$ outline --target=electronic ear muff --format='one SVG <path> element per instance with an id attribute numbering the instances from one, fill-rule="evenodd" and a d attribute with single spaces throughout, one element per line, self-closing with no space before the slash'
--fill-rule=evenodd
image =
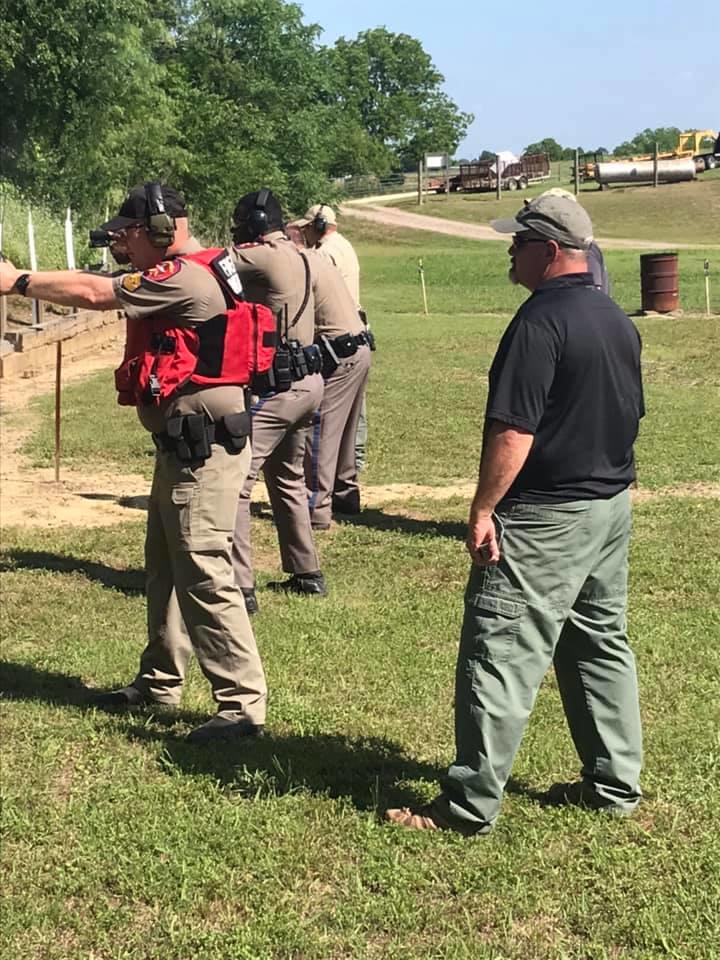
<path id="1" fill-rule="evenodd" d="M 322 214 L 323 208 L 328 205 L 321 203 L 319 209 L 312 222 L 312 227 L 320 236 L 324 235 L 327 230 L 329 224 L 327 218 Z"/>
<path id="2" fill-rule="evenodd" d="M 175 237 L 175 219 L 167 214 L 163 197 L 161 184 L 155 181 L 144 184 L 147 209 L 146 220 L 147 235 L 150 242 L 154 247 L 165 248 L 171 246 Z"/>
<path id="3" fill-rule="evenodd" d="M 262 188 L 257 194 L 253 207 L 249 212 L 244 225 L 251 238 L 255 239 L 263 235 L 268 232 L 269 224 L 269 220 L 266 208 L 267 203 L 270 196 L 270 191 L 266 188 Z"/>

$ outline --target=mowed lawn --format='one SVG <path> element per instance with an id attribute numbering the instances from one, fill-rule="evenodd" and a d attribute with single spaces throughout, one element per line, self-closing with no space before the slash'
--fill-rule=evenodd
<path id="1" fill-rule="evenodd" d="M 596 236 L 606 238 L 629 239 L 709 245 L 720 248 L 720 172 L 716 170 L 700 175 L 695 181 L 673 184 L 662 184 L 656 189 L 649 185 L 614 184 L 600 192 L 596 183 L 583 183 L 579 199 L 591 216 Z M 572 190 L 574 185 L 567 180 L 559 181 L 555 177 L 546 183 L 532 185 L 524 192 L 505 192 L 499 202 L 494 192 L 442 195 L 429 195 L 420 208 L 413 197 L 389 202 L 390 205 L 434 216 L 485 224 L 494 218 L 512 216 L 522 205 L 523 200 L 531 198 L 551 186 Z"/>
<path id="2" fill-rule="evenodd" d="M 546 808 L 539 796 L 554 781 L 576 777 L 578 767 L 552 675 L 546 678 L 518 757 L 501 818 L 488 838 L 410 834 L 379 822 L 384 807 L 430 800 L 439 774 L 452 758 L 452 680 L 467 564 L 462 541 L 468 503 L 459 498 L 391 500 L 320 536 L 319 546 L 331 596 L 320 602 L 272 597 L 262 586 L 279 572 L 274 530 L 266 510 L 253 526 L 261 612 L 254 623 L 271 686 L 269 734 L 263 742 L 200 749 L 184 744 L 184 734 L 213 709 L 206 682 L 193 664 L 181 713 L 113 716 L 92 709 L 90 692 L 129 681 L 143 642 L 142 522 L 101 529 L 7 529 L 3 542 L 3 683 L 4 898 L 1 960 L 382 960 L 655 960 L 714 960 L 719 952 L 718 734 L 720 530 L 717 321 L 688 315 L 681 320 L 642 317 L 648 414 L 638 446 L 639 489 L 632 554 L 630 630 L 639 665 L 646 744 L 645 801 L 635 819 L 621 823 L 581 811 Z M 364 298 L 379 340 L 370 395 L 370 484 L 406 483 L 436 486 L 471 480 L 476 470 L 488 364 L 502 329 L 523 293 L 507 285 L 502 246 L 363 229 L 355 234 L 364 270 Z M 151 445 L 130 412 L 115 406 L 110 372 L 64 390 L 64 469 L 151 471 Z M 44 423 L 27 445 L 33 461 L 46 462 L 53 442 L 49 399 L 38 406 Z M 422 317 L 417 258 L 423 256 L 432 314 Z M 622 278 L 624 261 L 611 254 L 610 272 Z M 632 308 L 629 279 L 620 299 Z"/>

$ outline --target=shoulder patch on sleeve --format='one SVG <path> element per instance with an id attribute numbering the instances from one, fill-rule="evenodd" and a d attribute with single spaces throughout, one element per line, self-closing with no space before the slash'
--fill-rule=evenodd
<path id="1" fill-rule="evenodd" d="M 144 272 L 142 276 L 154 282 L 163 282 L 176 275 L 181 270 L 182 264 L 181 260 L 177 259 L 162 261 L 162 262 Z"/>
<path id="2" fill-rule="evenodd" d="M 129 292 L 134 292 L 140 285 L 142 281 L 142 274 L 139 272 L 133 272 L 131 273 L 127 273 L 122 277 L 120 285 L 125 290 Z"/>

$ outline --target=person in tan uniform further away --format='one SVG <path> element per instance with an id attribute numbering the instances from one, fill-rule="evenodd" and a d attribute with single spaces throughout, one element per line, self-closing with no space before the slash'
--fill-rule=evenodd
<path id="1" fill-rule="evenodd" d="M 258 611 L 251 555 L 250 530 L 250 496 L 258 474 L 263 471 L 277 529 L 283 570 L 291 575 L 287 580 L 268 583 L 269 589 L 316 597 L 325 596 L 326 588 L 314 543 L 304 477 L 304 456 L 307 437 L 323 395 L 320 351 L 314 344 L 314 304 L 308 259 L 285 235 L 281 206 L 270 190 L 264 188 L 241 197 L 234 211 L 232 256 L 247 297 L 270 308 L 277 317 L 279 341 L 274 370 L 256 387 L 257 395 L 252 406 L 252 461 L 238 500 L 232 555 L 236 581 L 243 593 L 249 613 Z"/>
<path id="2" fill-rule="evenodd" d="M 305 471 L 312 525 L 314 529 L 327 529 L 331 526 L 333 486 L 337 483 L 359 502 L 355 448 L 357 424 L 370 366 L 371 355 L 368 336 L 349 291 L 337 267 L 317 250 L 308 250 L 306 254 L 310 262 L 315 308 L 315 341 L 322 353 L 325 388 L 322 404 L 315 414 L 305 453 Z M 292 223 L 285 228 L 288 234 L 298 246 L 305 246 L 303 231 Z"/>
<path id="3" fill-rule="evenodd" d="M 338 231 L 335 211 L 329 204 L 319 203 L 310 207 L 303 218 L 294 221 L 293 225 L 302 229 L 306 244 L 334 263 L 339 270 L 348 288 L 367 333 L 371 350 L 375 350 L 374 339 L 368 327 L 366 315 L 360 304 L 360 271 L 358 259 L 352 244 Z M 360 511 L 359 491 L 357 485 L 345 488 L 342 478 L 338 477 L 333 491 L 333 508 L 337 513 L 356 514 Z M 355 458 L 357 471 L 363 470 L 366 464 L 368 431 L 365 392 L 363 388 L 355 442 Z"/>
<path id="4" fill-rule="evenodd" d="M 102 226 L 111 241 L 124 251 L 136 271 L 113 277 L 75 271 L 25 273 L 0 263 L 0 290 L 66 305 L 99 310 L 123 309 L 129 322 L 125 359 L 115 376 L 121 402 L 136 402 L 141 424 L 152 433 L 157 449 L 149 504 L 145 548 L 148 638 L 137 675 L 129 686 L 96 697 L 96 706 L 123 710 L 158 704 L 175 705 L 179 702 L 186 666 L 193 649 L 219 709 L 213 718 L 187 735 L 190 742 L 261 735 L 265 719 L 267 691 L 263 669 L 242 596 L 233 577 L 230 549 L 237 499 L 251 462 L 244 385 L 219 371 L 217 378 L 176 387 L 165 372 L 163 356 L 175 362 L 192 338 L 203 344 L 203 325 L 224 319 L 228 300 L 215 274 L 195 258 L 202 249 L 190 234 L 184 200 L 172 188 L 151 182 L 133 189 L 115 217 Z M 213 364 L 216 351 L 233 347 L 211 336 L 203 358 Z"/>

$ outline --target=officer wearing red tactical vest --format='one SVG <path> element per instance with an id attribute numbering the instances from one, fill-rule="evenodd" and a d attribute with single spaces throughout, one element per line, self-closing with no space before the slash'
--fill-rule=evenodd
<path id="1" fill-rule="evenodd" d="M 310 269 L 306 258 L 285 235 L 281 204 L 267 188 L 243 196 L 234 208 L 232 257 L 248 298 L 269 307 L 277 319 L 279 342 L 272 370 L 253 387 L 257 398 L 251 409 L 253 440 L 252 462 L 239 499 L 232 552 L 236 579 L 244 594 L 248 611 L 254 613 L 258 608 L 251 558 L 250 533 L 250 494 L 262 468 L 277 528 L 283 570 L 291 576 L 286 580 L 268 583 L 270 589 L 314 597 L 323 597 L 327 591 L 314 544 L 304 476 L 305 445 L 315 413 L 323 398 L 320 351 L 314 343 L 314 310 Z"/>
<path id="2" fill-rule="evenodd" d="M 245 481 L 251 459 L 246 394 L 251 375 L 268 367 L 273 353 L 271 341 L 262 339 L 262 328 L 274 330 L 274 318 L 265 308 L 242 302 L 242 287 L 225 250 L 204 251 L 190 234 L 184 201 L 172 188 L 152 182 L 133 189 L 114 218 L 101 226 L 107 238 L 136 271 L 112 277 L 74 271 L 24 272 L 0 263 L 0 290 L 66 305 L 94 309 L 124 309 L 129 326 L 124 360 L 115 374 L 120 403 L 134 403 L 143 426 L 151 432 L 158 451 L 149 503 L 145 556 L 147 581 L 148 641 L 137 676 L 129 686 L 95 698 L 99 707 L 122 709 L 179 702 L 187 663 L 193 649 L 212 688 L 218 714 L 188 735 L 192 742 L 258 735 L 263 731 L 267 695 L 265 677 L 241 593 L 233 578 L 230 549 L 238 495 Z"/>

